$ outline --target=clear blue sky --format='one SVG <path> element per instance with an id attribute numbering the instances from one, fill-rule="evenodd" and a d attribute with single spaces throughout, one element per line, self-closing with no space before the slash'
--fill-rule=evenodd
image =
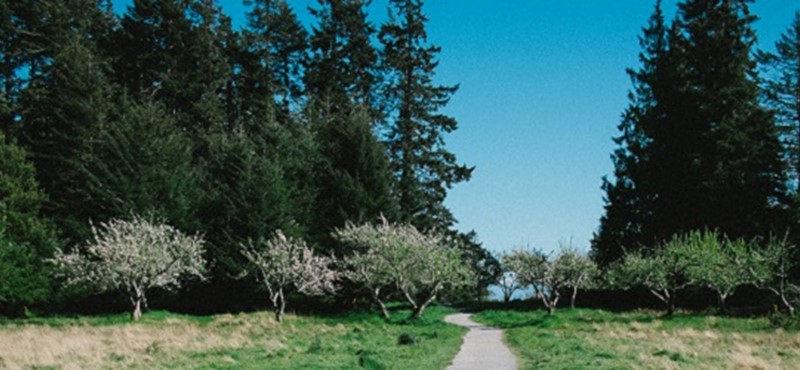
<path id="1" fill-rule="evenodd" d="M 460 130 L 447 137 L 447 147 L 458 155 L 459 160 L 476 167 L 471 182 L 457 185 L 445 201 L 460 222 L 457 226 L 462 231 L 476 230 L 485 247 L 493 251 L 528 245 L 550 250 L 571 239 L 576 247 L 587 249 L 603 211 L 601 178 L 614 170 L 609 155 L 615 147 L 612 141 L 621 113 L 625 109 L 630 82 L 624 68 L 638 66 L 638 37 L 653 9 L 654 0 L 427 0 L 424 9 L 430 20 L 428 28 L 430 42 L 442 47 L 437 79 L 441 83 L 461 86 L 444 112 L 457 118 Z M 756 25 L 760 47 L 770 50 L 780 34 L 788 28 L 800 4 L 797 0 L 759 0 L 751 8 L 760 18 Z M 245 8 L 239 0 L 220 0 L 220 4 L 237 26 L 243 25 Z M 306 25 L 312 22 L 306 7 L 317 5 L 317 0 L 288 0 Z M 377 24 L 386 19 L 387 0 L 374 0 L 370 8 L 370 19 Z M 674 15 L 676 1 L 664 0 L 664 8 L 669 19 Z M 131 0 L 114 0 L 115 6 L 120 13 Z"/>

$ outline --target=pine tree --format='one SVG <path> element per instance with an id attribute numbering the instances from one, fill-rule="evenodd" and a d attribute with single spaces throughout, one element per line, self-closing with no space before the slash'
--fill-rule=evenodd
<path id="1" fill-rule="evenodd" d="M 297 106 L 303 93 L 302 78 L 302 67 L 307 56 L 308 36 L 293 11 L 285 0 L 251 0 L 252 9 L 248 14 L 248 27 L 244 32 L 244 49 L 242 58 L 241 86 L 244 106 L 247 113 L 257 117 L 266 115 L 273 105 L 278 107 L 279 116 L 287 116 L 292 108 Z"/>
<path id="2" fill-rule="evenodd" d="M 667 50 L 667 31 L 660 0 L 657 0 L 654 11 L 639 41 L 642 51 L 639 56 L 641 67 L 637 70 L 628 69 L 627 72 L 634 86 L 629 95 L 630 104 L 622 116 L 622 121 L 618 127 L 620 135 L 613 140 L 620 147 L 611 155 L 615 170 L 613 182 L 604 177 L 602 187 L 605 192 L 605 212 L 600 221 L 600 226 L 592 241 L 593 258 L 604 266 L 621 257 L 625 250 L 634 250 L 645 242 L 644 230 L 653 211 L 653 188 L 647 189 L 649 166 L 652 160 L 651 149 L 653 130 L 661 116 L 659 112 L 663 103 L 658 100 L 663 99 L 664 81 L 658 80 L 664 76 L 663 68 Z"/>
<path id="3" fill-rule="evenodd" d="M 388 81 L 386 94 L 392 106 L 398 107 L 388 128 L 388 143 L 394 172 L 396 177 L 395 194 L 399 201 L 401 219 L 423 229 L 446 228 L 454 223 L 453 216 L 443 203 L 448 189 L 455 184 L 470 179 L 472 168 L 457 164 L 455 155 L 444 148 L 444 135 L 457 129 L 457 120 L 439 112 L 448 102 L 452 94 L 457 90 L 457 86 L 441 86 L 433 84 L 433 78 L 438 62 L 435 57 L 440 51 L 439 47 L 427 45 L 427 34 L 425 29 L 426 17 L 422 12 L 422 0 L 391 0 L 392 13 L 389 22 L 382 26 L 379 38 L 384 47 L 383 55 Z"/>
<path id="4" fill-rule="evenodd" d="M 370 1 L 360 0 L 318 0 L 320 8 L 311 10 L 311 14 L 317 18 L 318 24 L 314 29 L 310 38 L 311 54 L 304 78 L 306 92 L 311 104 L 319 109 L 324 109 L 334 113 L 342 111 L 349 115 L 348 109 L 356 105 L 372 108 L 376 107 L 375 96 L 378 79 L 377 65 L 378 55 L 370 41 L 376 30 L 366 17 L 366 7 Z"/>
<path id="5" fill-rule="evenodd" d="M 631 73 L 634 85 L 630 106 L 623 116 L 617 143 L 621 147 L 614 153 L 615 183 L 605 181 L 606 211 L 593 242 L 593 256 L 602 266 L 618 260 L 624 251 L 652 246 L 668 239 L 675 234 L 704 229 L 716 229 L 732 237 L 749 237 L 781 229 L 784 221 L 778 205 L 784 201 L 783 171 L 775 126 L 768 111 L 759 106 L 757 85 L 750 51 L 755 39 L 747 1 L 710 1 L 688 0 L 679 4 L 678 14 L 670 29 L 666 31 L 659 3 L 641 42 L 643 48 L 641 70 Z"/>
<path id="6" fill-rule="evenodd" d="M 0 131 L 0 314 L 18 314 L 21 308 L 47 299 L 50 291 L 49 276 L 49 268 L 44 259 L 52 256 L 53 251 L 57 244 L 53 228 L 40 214 L 41 206 L 45 199 L 45 195 L 39 188 L 35 178 L 34 166 L 27 160 L 25 151 L 13 144 Z"/>
<path id="7" fill-rule="evenodd" d="M 383 216 L 391 220 L 396 219 L 396 206 L 391 193 L 392 177 L 385 147 L 373 134 L 369 112 L 365 110 L 355 110 L 349 115 L 339 114 L 331 115 L 321 112 L 313 113 L 312 124 L 320 155 L 317 172 L 318 196 L 316 204 L 318 209 L 316 231 L 321 234 L 316 240 L 324 245 L 337 245 L 330 236 L 334 229 L 344 227 L 347 222 L 359 223 L 374 222 Z"/>
<path id="8" fill-rule="evenodd" d="M 678 108 L 681 115 L 670 116 L 671 121 L 686 125 L 685 131 L 675 128 L 680 139 L 672 143 L 672 155 L 680 152 L 688 156 L 689 184 L 698 184 L 693 197 L 672 199 L 665 196 L 660 198 L 657 210 L 664 218 L 654 219 L 655 225 L 671 222 L 671 233 L 686 232 L 693 229 L 717 229 L 730 237 L 751 237 L 780 226 L 782 217 L 775 206 L 783 202 L 785 185 L 777 131 L 770 113 L 759 105 L 759 92 L 751 50 L 755 40 L 752 24 L 756 17 L 749 12 L 749 0 L 702 1 L 688 0 L 680 5 L 677 26 L 681 32 L 674 37 L 671 48 L 680 59 L 681 77 L 685 84 L 677 91 L 682 102 Z"/>
<path id="9" fill-rule="evenodd" d="M 89 220 L 84 213 L 88 211 L 82 204 L 84 198 L 72 198 L 71 192 L 85 186 L 80 173 L 81 155 L 88 133 L 108 124 L 113 106 L 114 89 L 106 78 L 108 66 L 95 55 L 86 39 L 79 35 L 66 35 L 53 57 L 52 64 L 42 67 L 41 72 L 33 78 L 21 97 L 21 121 L 22 141 L 30 150 L 37 172 L 37 177 L 50 200 L 46 203 L 46 212 L 65 232 L 67 239 L 78 243 L 85 235 L 78 230 L 87 230 Z M 76 222 L 85 226 L 77 228 L 72 227 Z"/>
<path id="10" fill-rule="evenodd" d="M 794 184 L 795 192 L 797 191 L 797 183 L 800 179 L 800 12 L 797 12 L 790 27 L 775 44 L 776 53 L 763 52 L 759 53 L 759 60 L 765 68 L 763 82 L 765 99 L 768 105 L 775 113 L 777 121 L 786 150 L 785 156 L 790 164 L 789 175 Z"/>
<path id="11" fill-rule="evenodd" d="M 201 146 L 207 133 L 222 126 L 226 118 L 223 92 L 230 75 L 224 44 L 230 31 L 230 23 L 222 14 L 213 0 L 190 1 L 174 0 L 136 0 L 121 20 L 122 27 L 116 36 L 117 48 L 117 62 L 114 66 L 116 81 L 141 102 L 152 99 L 164 105 L 177 122 Z"/>

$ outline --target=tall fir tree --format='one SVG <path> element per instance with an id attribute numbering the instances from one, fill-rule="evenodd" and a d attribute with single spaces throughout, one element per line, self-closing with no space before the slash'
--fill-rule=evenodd
<path id="1" fill-rule="evenodd" d="M 304 81 L 307 95 L 312 106 L 332 112 L 346 112 L 355 105 L 371 108 L 375 107 L 375 97 L 379 74 L 377 70 L 378 53 L 371 42 L 376 30 L 367 19 L 366 7 L 371 3 L 367 0 L 318 0 L 320 8 L 310 9 L 311 13 L 317 20 L 317 26 L 313 29 L 310 39 L 311 55 L 305 72 Z"/>
<path id="2" fill-rule="evenodd" d="M 665 74 L 662 68 L 666 59 L 667 47 L 667 30 L 660 0 L 658 0 L 647 26 L 638 40 L 642 50 L 639 55 L 641 66 L 638 70 L 627 69 L 634 88 L 629 94 L 630 105 L 622 115 L 622 120 L 618 127 L 620 135 L 613 140 L 619 146 L 611 156 L 614 166 L 614 180 L 604 178 L 602 187 L 605 192 L 605 212 L 600 221 L 600 226 L 592 241 L 593 259 L 605 266 L 621 256 L 625 250 L 632 250 L 638 247 L 646 238 L 644 234 L 648 219 L 652 214 L 654 193 L 647 186 L 649 166 L 652 160 L 651 149 L 653 128 L 663 116 L 659 111 L 663 110 L 659 100 L 663 98 L 665 81 L 660 80 Z"/>
<path id="3" fill-rule="evenodd" d="M 242 56 L 241 86 L 245 113 L 257 117 L 267 115 L 273 107 L 277 108 L 278 118 L 287 117 L 293 108 L 298 108 L 303 93 L 302 76 L 303 66 L 306 62 L 308 46 L 308 35 L 292 9 L 285 0 L 250 0 L 252 8 L 248 14 L 248 26 L 244 33 L 244 48 Z"/>
<path id="4" fill-rule="evenodd" d="M 372 129 L 370 113 L 365 109 L 353 109 L 350 114 L 339 113 L 334 115 L 323 112 L 309 112 L 312 126 L 320 155 L 316 170 L 318 194 L 316 205 L 318 209 L 316 227 L 317 237 L 315 241 L 324 245 L 338 246 L 330 234 L 337 228 L 344 227 L 347 222 L 357 223 L 376 222 L 382 215 L 390 220 L 396 219 L 396 204 L 391 192 L 392 176 L 385 147 L 375 136 Z M 342 251 L 335 250 L 339 256 Z"/>
<path id="5" fill-rule="evenodd" d="M 731 237 L 747 237 L 771 231 L 773 227 L 781 227 L 781 216 L 777 206 L 784 201 L 785 185 L 777 131 L 771 114 L 760 105 L 752 48 L 756 39 L 752 24 L 756 18 L 749 10 L 750 0 L 725 0 L 711 1 L 689 0 L 679 5 L 679 17 L 676 25 L 683 31 L 674 38 L 672 48 L 683 63 L 681 72 L 686 85 L 682 86 L 678 95 L 684 102 L 679 108 L 686 117 L 676 117 L 686 121 L 692 132 L 682 132 L 683 139 L 675 144 L 673 152 L 691 153 L 690 175 L 699 179 L 695 198 L 683 204 L 667 198 L 661 199 L 659 212 L 667 217 L 653 221 L 659 223 L 672 222 L 672 233 L 702 228 L 717 229 Z M 684 209 L 673 209 L 677 205 Z"/>
<path id="6" fill-rule="evenodd" d="M 800 12 L 796 12 L 792 23 L 775 44 L 775 53 L 759 52 L 759 60 L 766 69 L 762 79 L 764 96 L 767 106 L 774 111 L 785 148 L 785 157 L 790 164 L 789 171 L 795 193 L 800 181 Z"/>
<path id="7" fill-rule="evenodd" d="M 746 0 L 703 1 L 688 0 L 679 4 L 678 14 L 667 34 L 667 46 L 654 53 L 650 46 L 662 43 L 663 21 L 651 21 L 643 39 L 643 67 L 634 77 L 634 92 L 631 105 L 623 116 L 618 150 L 614 156 L 616 183 L 604 185 L 607 195 L 606 214 L 593 241 L 593 255 L 602 265 L 620 259 L 623 250 L 651 246 L 667 239 L 672 235 L 698 229 L 715 229 L 732 237 L 749 237 L 782 229 L 785 221 L 780 205 L 784 202 L 784 177 L 777 131 L 770 114 L 759 105 L 759 94 L 751 52 L 755 37 L 751 25 L 754 20 Z"/>
<path id="8" fill-rule="evenodd" d="M 385 146 L 377 140 L 374 129 L 381 110 L 375 105 L 378 80 L 378 54 L 371 42 L 376 30 L 367 19 L 366 9 L 370 2 L 363 0 L 319 0 L 319 8 L 309 10 L 317 21 L 310 38 L 310 55 L 306 68 L 304 81 L 307 99 L 304 115 L 314 135 L 319 155 L 316 162 L 317 212 L 313 240 L 320 245 L 338 247 L 329 234 L 336 228 L 344 226 L 345 222 L 375 221 L 381 213 L 393 220 L 395 207 L 391 192 L 392 175 L 388 170 Z"/>
<path id="9" fill-rule="evenodd" d="M 85 198 L 74 198 L 72 192 L 86 185 L 80 169 L 83 160 L 81 156 L 88 133 L 108 124 L 112 111 L 115 92 L 107 77 L 108 65 L 96 56 L 87 40 L 82 35 L 66 34 L 53 56 L 52 64 L 45 66 L 26 88 L 21 99 L 21 119 L 22 141 L 30 150 L 37 172 L 37 177 L 50 200 L 45 205 L 46 212 L 65 233 L 65 237 L 72 242 L 78 242 L 89 236 L 79 230 L 87 231 L 89 219 L 87 213 L 91 210 L 83 205 Z"/>
<path id="10" fill-rule="evenodd" d="M 399 202 L 401 219 L 425 230 L 435 228 L 446 229 L 454 223 L 453 215 L 443 204 L 448 189 L 457 183 L 469 180 L 473 168 L 458 164 L 455 155 L 444 147 L 444 135 L 457 129 L 456 119 L 439 112 L 449 101 L 458 86 L 442 86 L 434 84 L 433 79 L 438 62 L 435 58 L 441 49 L 427 44 L 425 25 L 428 19 L 422 12 L 423 2 L 419 0 L 391 0 L 390 20 L 381 27 L 379 38 L 383 46 L 383 60 L 388 78 L 385 94 L 396 111 L 389 123 L 387 139 L 396 180 L 394 192 Z"/>
<path id="11" fill-rule="evenodd" d="M 117 46 L 116 62 L 114 68 L 116 81 L 134 97 L 139 97 L 141 102 L 153 99 L 163 104 L 176 121 L 201 146 L 206 134 L 221 127 L 225 122 L 224 90 L 227 81 L 231 78 L 225 46 L 230 29 L 230 23 L 213 0 L 190 1 L 176 0 L 135 0 L 121 20 L 122 26 L 116 36 Z"/>
<path id="12" fill-rule="evenodd" d="M 14 144 L 0 131 L 0 314 L 9 315 L 17 315 L 25 306 L 43 302 L 48 298 L 50 292 L 49 269 L 45 259 L 51 257 L 57 244 L 53 227 L 41 215 L 41 207 L 45 199 L 45 195 L 38 186 L 33 165 L 27 160 L 25 151 Z"/>

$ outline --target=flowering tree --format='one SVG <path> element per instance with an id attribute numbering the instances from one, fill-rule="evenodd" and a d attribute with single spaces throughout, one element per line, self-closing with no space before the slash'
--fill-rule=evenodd
<path id="1" fill-rule="evenodd" d="M 794 315 L 795 308 L 792 299 L 792 295 L 795 298 L 800 295 L 800 286 L 790 283 L 791 272 L 795 266 L 794 260 L 795 246 L 789 243 L 787 238 L 780 239 L 776 238 L 772 238 L 763 248 L 752 248 L 750 254 L 751 260 L 747 266 L 747 270 L 751 279 L 757 287 L 768 290 L 775 294 L 780 300 L 783 305 L 788 311 L 789 315 Z"/>
<path id="2" fill-rule="evenodd" d="M 337 278 L 336 272 L 330 268 L 334 260 L 329 257 L 315 255 L 312 249 L 308 247 L 304 240 L 285 236 L 281 230 L 277 230 L 272 238 L 255 242 L 250 241 L 242 246 L 241 252 L 257 271 L 258 277 L 265 285 L 268 291 L 270 300 L 273 306 L 276 321 L 281 322 L 285 309 L 286 303 L 285 296 L 288 289 L 293 289 L 301 294 L 312 295 L 323 295 L 327 293 L 332 293 L 336 290 L 334 282 Z"/>
<path id="3" fill-rule="evenodd" d="M 526 286 L 530 285 L 534 292 L 534 296 L 539 298 L 548 310 L 548 314 L 552 315 L 555 311 L 563 289 L 568 288 L 572 289 L 572 306 L 577 293 L 578 289 L 585 286 L 596 270 L 595 265 L 584 255 L 580 253 L 575 249 L 562 247 L 558 253 L 552 257 L 537 249 L 517 249 L 507 254 L 502 257 L 504 267 L 513 273 L 520 285 Z"/>
<path id="4" fill-rule="evenodd" d="M 458 248 L 446 242 L 442 235 L 437 233 L 423 233 L 410 225 L 392 225 L 384 218 L 379 225 L 368 224 L 358 225 L 348 224 L 343 228 L 335 231 L 334 237 L 356 249 L 353 257 L 346 257 L 348 271 L 347 276 L 371 291 L 373 297 L 382 307 L 382 315 L 389 316 L 379 295 L 381 289 L 392 285 L 398 289 L 413 307 L 412 317 L 420 318 L 428 305 L 433 302 L 443 290 L 473 283 L 474 275 Z M 371 266 L 363 266 L 367 262 Z"/>
<path id="5" fill-rule="evenodd" d="M 505 263 L 507 253 L 505 253 L 500 255 L 498 259 L 501 261 L 501 272 L 498 276 L 495 282 L 503 294 L 503 299 L 504 303 L 509 303 L 514 293 L 523 288 L 515 272 Z"/>
<path id="6" fill-rule="evenodd" d="M 67 285 L 84 285 L 99 292 L 123 290 L 128 293 L 132 306 L 131 318 L 138 321 L 142 312 L 142 305 L 146 303 L 146 292 L 153 288 L 175 289 L 179 287 L 183 276 L 203 277 L 205 266 L 203 256 L 203 238 L 197 235 L 187 236 L 171 226 L 152 222 L 138 216 L 133 216 L 131 220 L 113 219 L 105 223 L 101 223 L 99 228 L 92 226 L 93 240 L 85 247 L 83 252 L 77 251 L 69 253 L 57 250 L 53 261 Z"/>
<path id="7" fill-rule="evenodd" d="M 613 266 L 606 274 L 607 282 L 611 285 L 622 289 L 626 289 L 636 286 L 641 286 L 647 289 L 657 298 L 664 303 L 667 315 L 672 315 L 675 309 L 675 300 L 677 292 L 691 284 L 688 275 L 690 263 L 681 249 L 681 243 L 677 240 L 673 240 L 666 244 L 657 247 L 648 253 L 643 251 L 626 254 L 621 262 Z"/>
<path id="8" fill-rule="evenodd" d="M 724 313 L 726 309 L 726 299 L 733 294 L 736 288 L 742 285 L 753 283 L 753 277 L 748 273 L 749 265 L 752 260 L 748 246 L 743 240 L 730 240 L 720 235 L 716 232 L 702 232 L 696 231 L 682 236 L 676 236 L 672 244 L 672 248 L 677 248 L 677 253 L 683 254 L 688 263 L 687 276 L 691 284 L 708 287 L 716 293 L 720 311 Z"/>
<path id="9" fill-rule="evenodd" d="M 589 287 L 596 275 L 598 270 L 595 263 L 586 254 L 579 252 L 575 247 L 562 247 L 552 262 L 553 275 L 560 276 L 564 279 L 563 286 L 572 290 L 570 300 L 570 307 L 575 309 L 575 301 L 579 289 Z"/>

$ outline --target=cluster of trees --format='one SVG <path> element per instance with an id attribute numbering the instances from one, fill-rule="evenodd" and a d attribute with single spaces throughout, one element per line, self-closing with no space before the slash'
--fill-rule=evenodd
<path id="1" fill-rule="evenodd" d="M 307 30 L 285 0 L 248 0 L 247 24 L 237 29 L 214 1 L 137 0 L 121 15 L 113 13 L 109 1 L 89 0 L 45 1 L 0 0 L 0 245 L 0 309 L 6 312 L 47 300 L 52 286 L 47 260 L 58 247 L 77 246 L 94 236 L 91 223 L 132 215 L 149 215 L 190 234 L 203 233 L 209 281 L 184 287 L 222 296 L 234 292 L 251 295 L 258 286 L 235 278 L 258 256 L 241 254 L 239 246 L 251 240 L 254 246 L 267 242 L 280 229 L 287 241 L 304 240 L 315 253 L 345 257 L 350 253 L 332 233 L 350 222 L 360 224 L 384 218 L 425 231 L 442 230 L 448 240 L 459 240 L 466 265 L 478 267 L 496 264 L 471 234 L 453 232 L 454 217 L 443 204 L 448 188 L 469 179 L 472 169 L 461 164 L 445 147 L 444 136 L 457 128 L 456 120 L 439 112 L 457 88 L 433 83 L 439 48 L 428 43 L 422 0 L 390 0 L 390 19 L 378 27 L 367 19 L 367 0 L 321 0 L 309 10 L 316 22 Z M 218 309 L 235 309 L 236 299 L 210 298 Z"/>
<path id="2" fill-rule="evenodd" d="M 771 238 L 765 243 L 758 239 L 748 243 L 741 239 L 731 240 L 715 232 L 694 232 L 678 235 L 656 248 L 627 253 L 622 260 L 613 265 L 604 279 L 610 287 L 626 289 L 637 286 L 646 288 L 665 305 L 667 314 L 672 314 L 675 308 L 676 295 L 682 290 L 691 287 L 700 287 L 708 289 L 716 294 L 719 305 L 720 312 L 724 313 L 726 309 L 726 301 L 738 287 L 749 285 L 768 290 L 776 295 L 789 314 L 793 315 L 795 302 L 800 296 L 800 287 L 790 282 L 790 271 L 795 265 L 792 258 L 793 247 L 784 239 Z"/>
<path id="3" fill-rule="evenodd" d="M 509 302 L 515 291 L 522 289 L 529 288 L 533 290 L 534 298 L 540 299 L 551 316 L 555 311 L 563 291 L 571 291 L 570 304 L 574 309 L 578 290 L 593 286 L 599 277 L 596 264 L 586 255 L 581 253 L 573 247 L 563 247 L 554 255 L 545 253 L 538 249 L 516 249 L 501 256 L 503 273 L 497 282 L 503 293 L 505 303 Z"/>
<path id="4" fill-rule="evenodd" d="M 389 312 L 383 300 L 392 293 L 400 292 L 413 307 L 412 318 L 421 318 L 425 309 L 442 292 L 470 284 L 476 277 L 475 271 L 465 264 L 460 249 L 436 232 L 422 233 L 412 225 L 390 224 L 384 217 L 380 225 L 364 224 L 357 226 L 350 224 L 334 233 L 334 237 L 355 250 L 341 261 L 316 253 L 303 239 L 287 236 L 279 229 L 269 238 L 239 244 L 239 251 L 248 261 L 240 277 L 254 273 L 266 287 L 277 321 L 281 321 L 286 307 L 287 295 L 291 293 L 320 296 L 332 295 L 338 290 L 338 283 L 346 281 L 365 292 L 379 305 L 383 316 L 389 319 Z M 189 278 L 206 278 L 206 261 L 204 257 L 204 239 L 198 235 L 188 236 L 170 226 L 134 215 L 131 220 L 114 219 L 93 230 L 93 240 L 80 251 L 65 252 L 58 248 L 52 262 L 65 285 L 96 292 L 125 291 L 132 304 L 131 318 L 138 321 L 147 303 L 146 294 L 148 290 L 178 288 Z"/>
<path id="5" fill-rule="evenodd" d="M 656 247 L 626 252 L 620 260 L 601 270 L 589 255 L 583 254 L 571 247 L 563 247 L 553 254 L 547 254 L 537 249 L 516 249 L 500 256 L 503 272 L 497 282 L 507 304 L 516 291 L 528 288 L 533 291 L 533 299 L 539 299 L 550 315 L 554 313 L 561 297 L 566 291 L 571 294 L 571 307 L 575 308 L 575 300 L 579 289 L 626 290 L 633 288 L 644 288 L 664 304 L 666 314 L 671 315 L 675 311 L 677 295 L 682 291 L 695 288 L 702 288 L 715 293 L 721 314 L 726 312 L 726 301 L 740 287 L 749 286 L 768 291 L 774 294 L 784 310 L 793 316 L 800 294 L 800 285 L 796 284 L 791 273 L 797 265 L 794 256 L 795 247 L 786 238 L 757 238 L 748 242 L 743 239 L 730 239 L 716 231 L 693 232 L 677 235 Z M 757 305 L 765 302 L 752 302 Z"/>
<path id="6" fill-rule="evenodd" d="M 679 2 L 677 14 L 671 23 L 666 23 L 659 0 L 641 38 L 640 68 L 628 70 L 633 83 L 629 106 L 622 116 L 616 150 L 612 156 L 615 168 L 613 179 L 604 179 L 605 213 L 592 242 L 591 256 L 603 268 L 628 259 L 637 260 L 627 255 L 639 251 L 646 256 L 660 256 L 663 243 L 696 230 L 716 230 L 726 238 L 746 240 L 789 232 L 789 240 L 796 243 L 800 239 L 797 233 L 799 196 L 797 171 L 800 94 L 800 14 L 796 15 L 793 24 L 776 45 L 777 53 L 755 52 L 756 36 L 751 24 L 757 19 L 749 8 L 750 0 L 685 0 Z M 717 247 L 712 243 L 695 251 L 699 257 Z"/>

